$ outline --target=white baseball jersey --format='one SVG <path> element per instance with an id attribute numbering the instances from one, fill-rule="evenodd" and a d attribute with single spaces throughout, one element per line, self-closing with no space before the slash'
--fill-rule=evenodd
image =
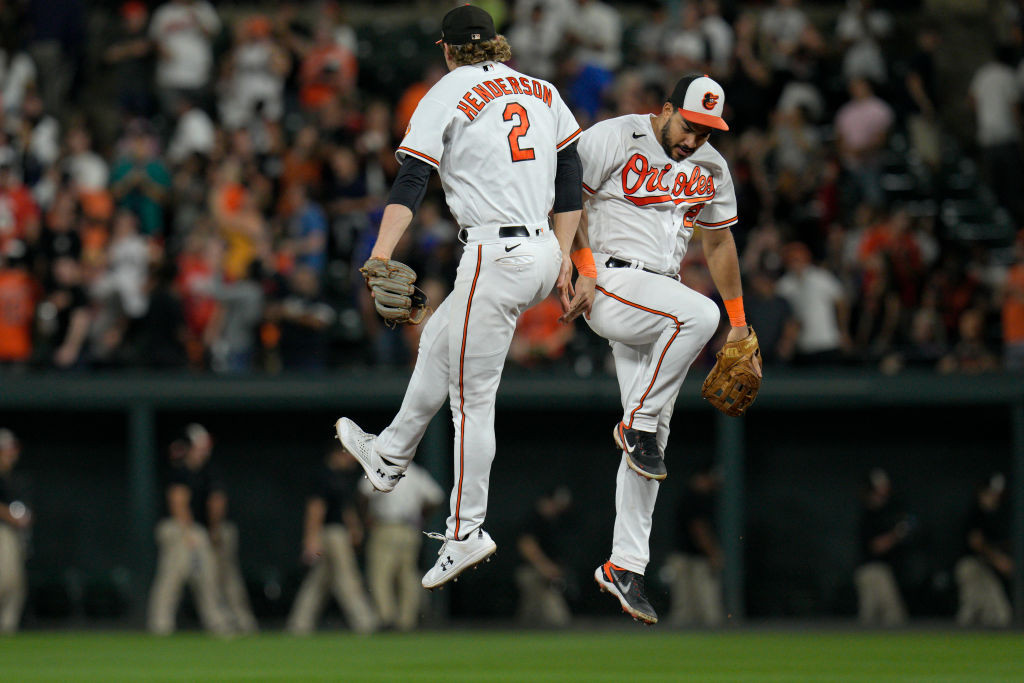
<path id="1" fill-rule="evenodd" d="M 588 203 L 589 238 L 593 251 L 643 263 L 644 267 L 668 274 L 677 274 L 695 225 L 709 229 L 727 228 L 737 223 L 737 207 L 734 188 L 728 165 L 719 152 L 706 142 L 689 158 L 676 162 L 667 155 L 655 135 L 648 115 L 627 115 L 597 123 L 581 135 L 578 150 L 583 166 L 583 187 L 595 200 Z"/>
<path id="2" fill-rule="evenodd" d="M 483 62 L 456 68 L 439 80 L 419 102 L 396 154 L 400 162 L 408 154 L 438 169 L 449 207 L 460 226 L 466 227 L 540 224 L 545 222 L 553 204 L 556 155 L 547 150 L 559 150 L 578 138 L 581 131 L 572 114 L 552 84 L 526 76 L 500 63 Z"/>

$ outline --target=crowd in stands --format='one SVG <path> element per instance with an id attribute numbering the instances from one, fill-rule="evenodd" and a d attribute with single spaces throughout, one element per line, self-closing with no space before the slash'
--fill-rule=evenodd
<path id="1" fill-rule="evenodd" d="M 84 0 L 31 0 L 0 5 L 0 368 L 187 368 L 225 373 L 318 369 L 351 365 L 406 366 L 414 357 L 419 327 L 386 328 L 375 314 L 357 269 L 368 255 L 397 164 L 393 154 L 419 98 L 445 73 L 442 57 L 430 51 L 437 27 L 424 27 L 413 42 L 353 21 L 344 2 L 278 3 L 271 8 L 191 0 L 131 1 L 89 14 Z M 729 160 L 740 207 L 740 226 L 734 230 L 744 270 L 747 312 L 770 364 L 870 366 L 892 374 L 911 366 L 952 373 L 1024 368 L 1024 207 L 1020 103 L 1024 87 L 1024 1 L 997 2 L 999 41 L 991 57 L 962 56 L 977 62 L 967 87 L 953 90 L 943 55 L 956 14 L 927 24 L 910 3 L 858 0 L 821 6 L 790 0 L 739 3 L 714 0 L 614 5 L 596 0 L 497 0 L 486 4 L 513 45 L 513 66 L 556 83 L 584 128 L 611 115 L 659 111 L 671 84 L 688 71 L 707 73 L 725 85 L 728 131 L 710 140 Z M 395 257 L 413 265 L 433 303 L 440 303 L 452 281 L 460 246 L 437 177 Z M 608 353 L 583 324 L 567 331 L 550 322 L 558 307 L 546 307 L 525 319 L 511 359 L 522 366 L 566 366 L 582 373 L 602 368 Z M 714 295 L 696 237 L 682 268 L 683 280 L 698 291 Z M 973 115 L 959 116 L 961 102 L 970 99 Z"/>

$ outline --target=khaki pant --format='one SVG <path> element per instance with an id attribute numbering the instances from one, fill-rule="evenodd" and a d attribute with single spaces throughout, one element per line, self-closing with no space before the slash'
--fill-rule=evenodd
<path id="1" fill-rule="evenodd" d="M 854 574 L 854 581 L 857 589 L 859 606 L 858 611 L 860 622 L 866 625 L 875 625 L 892 626 L 904 624 L 907 620 L 907 613 L 891 568 L 888 564 L 881 562 L 870 562 L 859 567 Z"/>
<path id="2" fill-rule="evenodd" d="M 311 568 L 304 580 L 296 597 L 287 625 L 288 630 L 297 634 L 307 634 L 314 630 L 316 620 L 324 604 L 328 590 L 332 592 L 352 629 L 362 633 L 371 632 L 377 628 L 377 621 L 364 590 L 363 583 L 348 532 L 343 525 L 325 525 L 323 532 L 323 554 Z"/>
<path id="3" fill-rule="evenodd" d="M 26 579 L 24 565 L 24 553 L 21 538 L 17 530 L 4 523 L 0 523 L 0 633 L 14 633 L 18 628 L 26 595 Z"/>
<path id="4" fill-rule="evenodd" d="M 223 607 L 232 621 L 234 629 L 243 633 L 252 633 L 258 629 L 251 607 L 240 568 L 238 557 L 238 533 L 236 525 L 230 522 L 224 522 L 220 526 L 215 537 L 210 537 L 215 560 L 216 582 Z"/>
<path id="5" fill-rule="evenodd" d="M 671 592 L 671 605 L 667 622 L 674 626 L 690 626 L 697 625 L 714 627 L 721 626 L 724 621 L 724 614 L 721 579 L 718 573 L 712 568 L 709 560 L 702 556 L 674 553 L 667 558 L 666 565 L 672 577 Z"/>
<path id="6" fill-rule="evenodd" d="M 523 565 L 516 569 L 516 581 L 519 591 L 518 619 L 531 626 L 540 625 L 564 627 L 569 625 L 571 618 L 570 610 L 562 592 L 555 587 L 538 571 L 530 565 Z"/>
<path id="7" fill-rule="evenodd" d="M 960 604 L 956 620 L 961 626 L 976 625 L 995 627 L 1010 626 L 1012 615 L 1011 607 L 1002 584 L 993 570 L 984 562 L 976 557 L 964 557 L 956 564 L 955 573 L 959 589 L 959 600 Z"/>
<path id="8" fill-rule="evenodd" d="M 418 558 L 421 545 L 421 535 L 419 530 L 407 524 L 399 523 L 376 524 L 371 530 L 367 546 L 367 582 L 382 624 L 395 626 L 398 630 L 413 630 L 417 625 L 423 596 L 418 569 Z"/>
<path id="9" fill-rule="evenodd" d="M 184 585 L 188 582 L 196 602 L 197 611 L 204 627 L 213 632 L 223 634 L 231 632 L 228 613 L 221 607 L 217 579 L 217 562 L 207 530 L 196 523 L 186 529 L 175 520 L 169 518 L 161 521 L 156 528 L 156 536 L 158 547 L 158 564 L 150 595 L 148 613 L 148 629 L 156 634 L 169 634 L 175 630 L 175 618 Z"/>

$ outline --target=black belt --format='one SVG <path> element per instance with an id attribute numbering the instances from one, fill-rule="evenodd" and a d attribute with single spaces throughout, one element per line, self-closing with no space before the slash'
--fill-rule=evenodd
<path id="1" fill-rule="evenodd" d="M 608 258 L 605 263 L 605 267 L 612 268 L 632 268 L 632 263 L 612 256 Z M 643 268 L 644 271 L 653 274 L 664 275 L 663 273 L 647 268 Z"/>
<path id="2" fill-rule="evenodd" d="M 503 226 L 498 229 L 498 238 L 526 237 L 530 237 L 530 231 L 525 225 L 515 225 L 513 226 Z M 459 236 L 464 241 L 467 239 L 470 232 L 473 228 L 461 228 Z M 537 232 L 538 236 L 542 231 L 538 228 Z"/>

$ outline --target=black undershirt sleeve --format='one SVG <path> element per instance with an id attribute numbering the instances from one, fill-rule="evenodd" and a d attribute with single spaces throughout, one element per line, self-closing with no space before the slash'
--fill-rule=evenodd
<path id="1" fill-rule="evenodd" d="M 433 167 L 425 162 L 407 155 L 402 164 L 389 194 L 388 203 L 404 205 L 415 213 L 423 200 L 426 192 L 429 179 Z"/>
<path id="2" fill-rule="evenodd" d="M 578 210 L 582 209 L 582 192 L 581 188 L 582 176 L 582 165 L 577 150 L 577 142 L 571 144 L 558 152 L 555 181 L 555 195 L 553 207 L 553 213 L 560 213 Z"/>

